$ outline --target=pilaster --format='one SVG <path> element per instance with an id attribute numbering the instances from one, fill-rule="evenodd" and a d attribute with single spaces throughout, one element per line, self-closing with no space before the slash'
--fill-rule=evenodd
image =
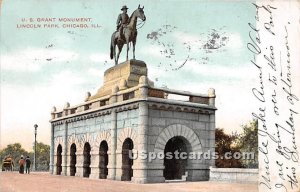
<path id="1" fill-rule="evenodd" d="M 50 132 L 51 136 L 51 140 L 50 151 L 50 159 L 49 170 L 50 174 L 55 174 L 54 169 L 54 126 L 55 125 L 51 124 L 51 131 L 50 129 L 51 133 Z"/>
<path id="2" fill-rule="evenodd" d="M 111 121 L 111 142 L 109 147 L 108 156 L 108 174 L 107 178 L 113 180 L 115 180 L 116 174 L 116 157 L 117 139 L 117 115 L 116 110 L 112 110 L 111 115 L 112 116 Z"/>

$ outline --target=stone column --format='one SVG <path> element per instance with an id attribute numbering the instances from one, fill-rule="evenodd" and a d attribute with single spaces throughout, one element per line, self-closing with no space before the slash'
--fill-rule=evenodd
<path id="1" fill-rule="evenodd" d="M 116 86 L 112 88 L 112 94 L 109 99 L 109 104 L 112 104 L 117 102 L 117 92 L 119 91 L 119 87 L 117 86 Z"/>
<path id="2" fill-rule="evenodd" d="M 210 114 L 209 119 L 209 148 L 211 152 L 215 152 L 215 111 L 213 111 L 213 114 Z M 211 88 L 208 91 L 209 101 L 209 105 L 211 106 L 215 106 L 215 97 L 216 99 L 215 89 Z M 209 165 L 215 167 L 215 160 L 213 159 L 211 159 Z"/>
<path id="3" fill-rule="evenodd" d="M 208 90 L 209 104 L 211 106 L 215 106 L 215 99 L 216 97 L 215 93 L 215 89 L 211 88 Z"/>
<path id="4" fill-rule="evenodd" d="M 148 114 L 148 105 L 145 101 L 141 101 L 139 104 L 139 117 L 138 138 L 136 150 L 137 148 L 138 152 L 139 153 L 144 152 L 148 153 L 148 145 L 147 141 L 148 135 Z M 137 158 L 138 159 L 134 160 L 133 167 L 133 176 L 132 181 L 136 183 L 147 183 L 147 170 L 148 168 L 147 163 L 147 159 L 143 159 Z M 148 95 L 148 89 L 147 84 L 148 86 L 148 81 L 146 76 L 142 76 L 139 81 L 139 85 L 141 85 L 140 90 L 141 98 L 142 98 L 146 99 Z"/>
<path id="5" fill-rule="evenodd" d="M 209 116 L 209 122 L 210 120 L 209 125 L 209 148 L 211 152 L 215 152 L 215 112 L 212 112 L 214 113 Z M 215 167 L 215 159 L 212 158 L 210 161 L 210 166 Z"/>
<path id="6" fill-rule="evenodd" d="M 57 157 L 56 153 L 53 157 L 53 174 L 56 175 L 57 175 Z"/>
<path id="7" fill-rule="evenodd" d="M 93 145 L 91 152 L 91 162 L 90 166 L 91 170 L 91 174 L 90 174 L 89 178 L 95 179 L 99 179 L 100 174 L 99 169 L 99 148 L 97 148 L 94 146 Z"/>
<path id="8" fill-rule="evenodd" d="M 66 162 L 67 160 L 66 165 L 66 175 L 70 176 L 70 157 L 71 159 L 70 152 L 70 148 L 68 148 L 68 154 L 66 156 Z"/>
<path id="9" fill-rule="evenodd" d="M 83 177 L 83 149 L 82 147 L 84 146 L 78 146 L 76 153 L 76 161 L 77 159 L 76 166 L 76 171 L 75 176 L 82 177 Z"/>
<path id="10" fill-rule="evenodd" d="M 117 114 L 115 110 L 113 109 L 112 108 L 111 117 L 111 142 L 108 151 L 108 174 L 107 178 L 113 180 L 117 179 L 116 178 L 116 158 L 117 140 Z"/>
<path id="11" fill-rule="evenodd" d="M 67 166 L 68 162 L 67 164 L 68 158 L 68 124 L 65 120 L 64 125 L 64 138 L 63 155 L 62 159 L 63 157 L 62 161 L 63 159 L 62 164 L 62 175 L 67 175 Z"/>
<path id="12" fill-rule="evenodd" d="M 54 126 L 52 122 L 51 124 L 51 138 L 50 153 L 50 159 L 49 170 L 50 174 L 55 174 L 54 171 Z"/>
<path id="13" fill-rule="evenodd" d="M 116 149 L 115 156 L 116 161 L 115 166 L 115 180 L 121 181 L 122 174 L 122 146 L 120 146 L 121 149 Z"/>

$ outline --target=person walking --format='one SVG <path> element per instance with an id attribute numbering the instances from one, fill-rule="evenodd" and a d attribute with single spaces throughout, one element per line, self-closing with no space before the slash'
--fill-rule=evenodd
<path id="1" fill-rule="evenodd" d="M 29 156 L 27 156 L 26 161 L 26 175 L 27 173 L 30 174 L 30 168 L 31 162 Z"/>
<path id="2" fill-rule="evenodd" d="M 19 172 L 20 174 L 24 174 L 24 167 L 25 161 L 23 155 L 21 155 L 21 159 L 19 161 L 19 167 L 20 165 Z"/>

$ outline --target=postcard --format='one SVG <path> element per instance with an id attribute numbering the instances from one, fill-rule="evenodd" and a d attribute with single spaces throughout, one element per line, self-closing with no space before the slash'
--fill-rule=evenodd
<path id="1" fill-rule="evenodd" d="M 300 118 L 300 64 L 299 1 L 293 0 L 282 1 L 268 0 L 188 0 L 149 1 L 67 0 L 26 0 L 0 0 L 0 23 L 1 107 L 0 150 L 1 180 L 0 191 L 198 191 L 300 191 L 300 162 L 299 158 Z"/>

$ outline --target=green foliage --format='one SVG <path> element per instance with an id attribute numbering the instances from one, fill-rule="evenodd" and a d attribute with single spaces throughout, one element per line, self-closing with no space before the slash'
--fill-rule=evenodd
<path id="1" fill-rule="evenodd" d="M 258 168 L 258 124 L 257 120 L 253 120 L 246 124 L 241 126 L 244 131 L 240 134 L 226 134 L 223 129 L 217 128 L 215 134 L 216 144 L 216 148 L 215 150 L 219 155 L 221 157 L 216 160 L 216 166 L 222 168 Z M 254 159 L 225 159 L 223 155 L 227 152 L 231 152 L 232 154 L 235 152 L 250 153 L 254 153 Z"/>
<path id="2" fill-rule="evenodd" d="M 33 167 L 34 159 L 34 153 L 32 152 L 28 152 L 24 149 L 22 147 L 20 143 L 16 143 L 12 144 L 7 145 L 7 147 L 2 150 L 0 150 L 0 158 L 1 166 L 2 168 L 2 163 L 5 157 L 9 155 L 13 156 L 14 162 L 14 166 L 15 164 L 14 170 L 18 170 L 19 166 L 18 162 L 20 159 L 22 154 L 23 155 L 25 159 L 28 155 L 30 157 L 31 161 L 31 167 Z M 36 157 L 37 171 L 45 171 L 49 170 L 50 156 L 50 146 L 45 144 L 41 142 L 37 142 L 37 146 L 36 148 L 37 152 Z M 34 148 L 33 146 L 33 150 L 34 152 Z"/>
<path id="3" fill-rule="evenodd" d="M 239 152 L 239 149 L 233 145 L 237 137 L 235 134 L 230 135 L 225 133 L 223 129 L 216 128 L 215 137 L 216 143 L 216 147 L 215 151 L 218 153 L 219 157 L 215 162 L 217 168 L 241 168 L 242 166 L 241 161 L 237 159 L 231 158 L 233 159 L 226 159 L 225 157 L 225 153 L 230 152 L 233 154 L 236 152 Z"/>
<path id="4" fill-rule="evenodd" d="M 28 152 L 24 149 L 23 149 L 20 143 L 13 143 L 15 144 L 11 144 L 7 145 L 7 147 L 0 151 L 0 155 L 1 165 L 2 168 L 2 163 L 5 157 L 8 157 L 6 156 L 11 155 L 13 157 L 14 161 L 14 170 L 18 170 L 19 168 L 18 160 L 19 161 L 21 157 L 22 154 L 25 158 L 27 156 L 34 157 L 31 155 L 33 154 Z"/>
<path id="5" fill-rule="evenodd" d="M 43 171 L 49 170 L 50 156 L 50 146 L 42 143 L 41 142 L 37 142 L 37 148 L 36 146 L 37 155 L 36 153 L 37 163 L 37 170 L 45 170 Z M 34 146 L 33 149 L 34 151 Z M 32 162 L 33 164 L 33 161 Z"/>
<path id="6" fill-rule="evenodd" d="M 248 123 L 249 124 L 243 125 L 242 124 L 243 131 L 238 137 L 236 142 L 237 144 L 237 146 L 241 152 L 253 152 L 255 156 L 254 155 L 254 159 L 245 160 L 247 159 L 242 160 L 242 163 L 244 167 L 249 168 L 258 168 L 258 122 L 257 120 L 253 120 Z"/>

